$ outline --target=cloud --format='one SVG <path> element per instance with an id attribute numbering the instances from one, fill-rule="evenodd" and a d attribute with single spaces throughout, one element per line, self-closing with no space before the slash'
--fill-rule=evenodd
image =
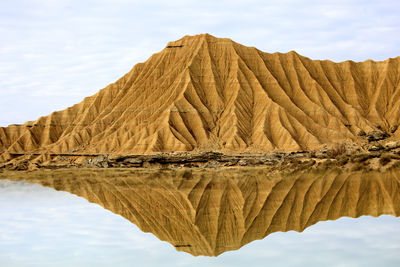
<path id="1" fill-rule="evenodd" d="M 400 55 L 399 25 L 400 3 L 394 0 L 372 1 L 359 0 L 319 1 L 274 0 L 270 1 L 226 1 L 197 0 L 185 1 L 130 1 L 126 0 L 108 1 L 81 1 L 18 0 L 0 2 L 0 96 L 5 97 L 0 99 L 0 124 L 21 123 L 69 106 L 94 93 L 120 77 L 132 68 L 134 64 L 144 61 L 153 53 L 163 49 L 168 41 L 179 39 L 184 35 L 208 32 L 219 37 L 227 37 L 246 45 L 253 46 L 267 52 L 285 52 L 293 50 L 314 59 L 330 59 L 336 61 L 349 59 L 360 61 L 370 58 L 380 60 Z M 21 98 L 30 98 L 29 102 Z"/>

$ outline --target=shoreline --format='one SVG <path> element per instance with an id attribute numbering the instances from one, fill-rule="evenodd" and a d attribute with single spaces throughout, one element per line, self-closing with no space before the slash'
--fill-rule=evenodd
<path id="1" fill-rule="evenodd" d="M 282 152 L 282 151 L 259 153 L 244 152 L 236 154 L 227 154 L 212 151 L 202 152 L 168 152 L 153 154 L 121 155 L 93 154 L 17 154 L 10 154 L 12 158 L 8 161 L 0 164 L 0 172 L 7 171 L 30 171 L 42 169 L 48 170 L 61 169 L 153 169 L 216 169 L 234 167 L 238 168 L 247 167 L 261 167 L 269 169 L 273 172 L 294 172 L 313 169 L 328 169 L 337 167 L 349 171 L 365 170 L 384 171 L 394 168 L 400 168 L 400 146 L 386 147 L 378 147 L 368 150 L 356 150 L 350 151 L 344 146 L 339 146 L 335 148 L 313 151 L 302 151 Z"/>

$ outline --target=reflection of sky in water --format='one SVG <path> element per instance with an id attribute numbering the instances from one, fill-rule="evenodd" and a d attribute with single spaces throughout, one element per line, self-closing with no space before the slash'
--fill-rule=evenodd
<path id="1" fill-rule="evenodd" d="M 175 251 L 173 246 L 165 242 L 161 242 L 151 234 L 141 232 L 136 226 L 121 217 L 83 199 L 65 192 L 59 192 L 39 185 L 2 180 L 0 184 L 0 266 L 177 266 L 297 266 L 301 265 L 316 266 L 400 266 L 400 219 L 390 216 L 381 216 L 380 218 L 364 217 L 358 219 L 342 218 L 336 221 L 322 222 L 307 229 L 302 233 L 293 232 L 272 234 L 263 240 L 253 242 L 236 251 L 227 252 L 216 258 L 204 257 L 194 257 L 187 253 Z"/>

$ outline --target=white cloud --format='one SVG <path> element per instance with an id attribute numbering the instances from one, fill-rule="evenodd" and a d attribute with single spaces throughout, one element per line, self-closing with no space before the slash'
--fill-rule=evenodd
<path id="1" fill-rule="evenodd" d="M 400 32 L 400 3 L 394 0 L 372 1 L 361 0 L 317 1 L 276 0 L 270 1 L 213 1 L 209 0 L 197 1 L 130 1 L 126 0 L 110 1 L 82 1 L 66 0 L 60 1 L 17 0 L 0 2 L 0 96 L 8 96 L 0 100 L 0 126 L 36 119 L 39 113 L 44 115 L 73 104 L 77 101 L 96 92 L 129 71 L 134 64 L 145 60 L 152 54 L 164 48 L 167 42 L 178 39 L 185 35 L 208 32 L 217 36 L 231 38 L 238 42 L 269 52 L 295 50 L 311 58 L 339 61 L 350 59 L 361 61 L 369 58 L 380 60 L 400 55 L 400 41 L 398 37 Z M 46 102 L 39 100 L 40 96 L 46 97 Z M 21 100 L 22 96 L 32 101 Z"/>

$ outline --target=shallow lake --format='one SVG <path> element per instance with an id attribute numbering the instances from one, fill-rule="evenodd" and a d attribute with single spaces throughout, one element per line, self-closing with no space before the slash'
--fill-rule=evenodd
<path id="1" fill-rule="evenodd" d="M 0 180 L 0 266 L 267 266 L 400 266 L 400 219 L 389 215 L 383 215 L 377 218 L 365 216 L 356 219 L 343 217 L 335 221 L 327 221 L 319 222 L 307 228 L 301 233 L 292 231 L 272 233 L 262 240 L 253 241 L 238 250 L 225 252 L 217 257 L 193 256 L 187 253 L 178 251 L 169 243 L 161 241 L 152 234 L 142 232 L 138 227 L 122 217 L 107 210 L 96 204 L 90 203 L 85 199 L 66 192 L 59 191 L 36 184 L 6 180 Z"/>

